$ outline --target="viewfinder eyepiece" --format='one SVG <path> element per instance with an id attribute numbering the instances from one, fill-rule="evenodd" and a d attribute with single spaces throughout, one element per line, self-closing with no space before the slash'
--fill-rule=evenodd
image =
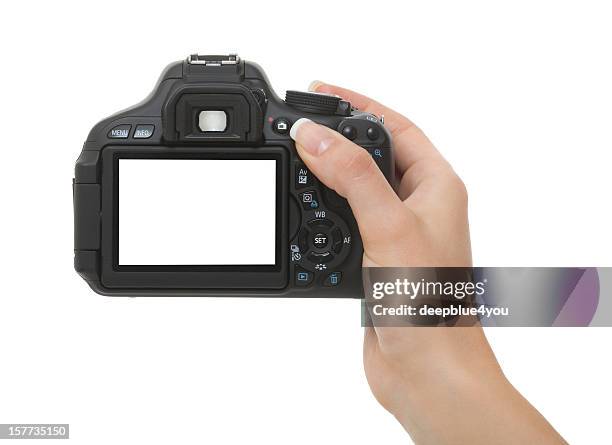
<path id="1" fill-rule="evenodd" d="M 203 132 L 224 132 L 227 127 L 227 115 L 225 111 L 219 110 L 204 110 L 199 112 L 198 123 L 199 129 Z"/>

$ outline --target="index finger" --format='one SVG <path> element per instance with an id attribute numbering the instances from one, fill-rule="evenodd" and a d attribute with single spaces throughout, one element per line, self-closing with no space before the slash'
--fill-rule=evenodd
<path id="1" fill-rule="evenodd" d="M 366 96 L 348 89 L 316 81 L 308 88 L 314 92 L 337 95 L 349 101 L 354 106 L 360 110 L 380 116 L 384 116 L 384 123 L 393 136 L 395 154 L 398 167 L 402 174 L 417 162 L 430 158 L 443 160 L 440 154 L 422 131 L 409 119 L 397 112 Z"/>

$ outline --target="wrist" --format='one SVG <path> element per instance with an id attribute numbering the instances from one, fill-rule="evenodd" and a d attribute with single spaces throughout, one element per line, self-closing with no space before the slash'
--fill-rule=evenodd
<path id="1" fill-rule="evenodd" d="M 462 360 L 439 360 L 438 364 L 429 366 L 427 370 L 423 369 L 403 379 L 403 395 L 400 403 L 389 410 L 411 435 L 416 443 L 428 443 L 418 438 L 438 438 L 431 443 L 447 443 L 448 435 L 455 438 L 466 437 L 477 432 L 469 430 L 474 427 L 474 420 L 488 412 L 501 410 L 503 404 L 515 390 L 506 378 L 496 362 L 481 359 L 477 362 L 467 363 Z M 451 444 L 457 440 L 449 440 Z"/>
<path id="2" fill-rule="evenodd" d="M 396 390 L 386 398 L 384 405 L 400 422 L 407 430 L 411 431 L 411 424 L 440 424 L 440 418 L 450 418 L 465 415 L 466 407 L 480 403 L 485 393 L 495 399 L 494 393 L 504 393 L 512 388 L 499 366 L 482 330 L 479 326 L 461 328 L 429 328 L 425 327 L 413 328 L 388 328 L 377 329 L 380 351 L 388 367 L 389 374 L 394 376 Z"/>

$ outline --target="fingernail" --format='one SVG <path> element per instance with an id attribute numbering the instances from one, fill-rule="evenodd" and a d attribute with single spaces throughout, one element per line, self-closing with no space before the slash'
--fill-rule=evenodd
<path id="1" fill-rule="evenodd" d="M 308 153 L 314 156 L 318 156 L 328 149 L 333 140 L 329 130 L 324 127 L 317 124 L 306 118 L 301 118 L 294 123 L 291 128 L 290 133 L 291 138 L 298 144 Z"/>
<path id="2" fill-rule="evenodd" d="M 312 91 L 313 92 L 317 90 L 319 86 L 320 86 L 324 84 L 324 82 L 317 80 L 315 80 L 311 82 L 308 87 L 308 91 Z"/>

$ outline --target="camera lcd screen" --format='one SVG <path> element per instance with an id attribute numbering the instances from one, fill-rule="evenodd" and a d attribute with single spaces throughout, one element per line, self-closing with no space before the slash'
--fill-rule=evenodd
<path id="1" fill-rule="evenodd" d="M 211 265 L 275 265 L 277 230 L 276 224 L 277 180 L 277 159 L 144 159 L 120 158 L 119 162 L 118 197 L 118 266 Z"/>

